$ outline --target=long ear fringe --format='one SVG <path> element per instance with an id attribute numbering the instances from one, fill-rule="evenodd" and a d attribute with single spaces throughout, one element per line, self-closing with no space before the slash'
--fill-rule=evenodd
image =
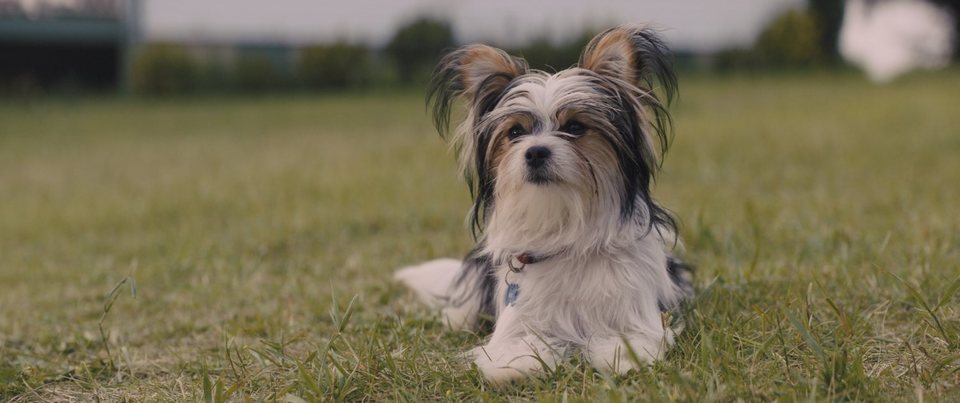
<path id="1" fill-rule="evenodd" d="M 432 113 L 433 122 L 440 135 L 445 138 L 449 130 L 450 114 L 453 102 L 458 97 L 463 95 L 465 88 L 462 76 L 461 63 L 465 49 L 461 48 L 453 51 L 445 55 L 435 68 L 428 86 L 426 101 Z"/>
<path id="2" fill-rule="evenodd" d="M 432 108 L 433 120 L 440 135 L 449 142 L 457 156 L 460 167 L 474 200 L 474 206 L 470 215 L 471 226 L 475 239 L 479 233 L 486 210 L 492 198 L 490 179 L 486 177 L 486 159 L 476 151 L 485 148 L 478 145 L 481 140 L 473 131 L 475 123 L 493 109 L 513 79 L 527 72 L 529 67 L 524 60 L 508 55 L 505 51 L 484 45 L 469 45 L 450 52 L 438 63 L 428 88 L 427 99 L 428 108 Z M 459 98 L 467 103 L 467 116 L 452 138 L 448 136 L 450 128 L 451 110 Z"/>
<path id="3" fill-rule="evenodd" d="M 649 123 L 658 138 L 660 157 L 655 159 L 657 169 L 662 167 L 663 158 L 668 151 L 672 137 L 673 122 L 668 109 L 678 94 L 678 79 L 674 69 L 672 52 L 652 28 L 625 27 L 630 30 L 635 52 L 632 59 L 635 75 L 636 85 L 645 93 L 642 98 L 646 103 L 652 114 Z M 650 199 L 644 201 L 649 212 L 651 227 L 660 233 L 663 228 L 676 237 L 678 224 L 671 212 Z M 656 172 L 651 170 L 651 179 L 656 180 Z M 661 95 L 657 95 L 658 88 Z"/>
<path id="4" fill-rule="evenodd" d="M 678 93 L 678 80 L 673 65 L 672 54 L 666 44 L 662 41 L 654 30 L 647 28 L 643 28 L 634 31 L 632 36 L 636 52 L 633 59 L 636 76 L 640 88 L 647 91 L 648 96 L 653 96 L 658 100 L 650 105 L 653 115 L 652 125 L 659 139 L 661 159 L 658 160 L 658 168 L 662 161 L 662 156 L 668 151 L 672 130 L 672 119 L 667 109 L 676 97 Z M 660 91 L 666 102 L 656 95 L 658 82 Z"/>
<path id="5" fill-rule="evenodd" d="M 666 98 L 665 105 L 669 106 L 678 93 L 678 80 L 674 68 L 672 54 L 667 46 L 653 29 L 647 28 L 634 29 L 632 36 L 636 52 L 634 58 L 634 67 L 638 73 L 636 77 L 641 84 L 641 88 L 656 90 L 656 84 L 660 83 L 660 90 Z"/>
<path id="6" fill-rule="evenodd" d="M 674 71 L 671 52 L 654 29 L 632 25 L 622 25 L 608 30 L 598 35 L 587 45 L 580 59 L 580 66 L 590 70 L 616 83 L 623 92 L 634 99 L 639 112 L 645 110 L 643 124 L 650 126 L 642 132 L 655 136 L 659 147 L 659 158 L 654 150 L 653 139 L 645 135 L 642 161 L 647 164 L 649 180 L 654 180 L 669 146 L 672 135 L 672 120 L 667 109 L 676 96 L 678 88 L 677 76 Z M 645 217 L 648 230 L 676 234 L 677 221 L 669 211 L 659 206 L 648 194 L 641 193 L 640 198 L 650 216 Z"/>

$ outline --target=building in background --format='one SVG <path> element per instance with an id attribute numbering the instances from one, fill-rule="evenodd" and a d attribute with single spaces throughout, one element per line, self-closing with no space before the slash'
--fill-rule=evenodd
<path id="1" fill-rule="evenodd" d="M 89 90 L 113 91 L 128 89 L 132 80 L 132 72 L 140 45 L 152 41 L 142 36 L 141 17 L 143 8 L 143 0 L 0 0 L 0 92 L 29 93 L 38 91 Z M 244 66 L 240 69 L 252 76 L 264 71 L 288 80 L 293 74 L 297 50 L 291 45 L 265 39 L 212 39 L 200 37 L 175 42 L 205 66 Z M 258 77 L 250 77 L 246 80 L 256 84 Z M 263 77 L 267 79 L 279 80 L 277 77 Z"/>
<path id="2" fill-rule="evenodd" d="M 0 0 L 0 89 L 20 91 L 55 88 L 71 88 L 111 90 L 123 86 L 127 72 L 131 46 L 136 40 L 138 29 L 138 1 L 112 0 L 50 0 L 44 1 Z"/>

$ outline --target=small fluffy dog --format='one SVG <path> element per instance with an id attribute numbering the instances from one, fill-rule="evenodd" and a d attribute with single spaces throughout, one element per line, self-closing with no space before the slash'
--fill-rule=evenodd
<path id="1" fill-rule="evenodd" d="M 577 66 L 554 74 L 529 69 L 525 61 L 488 45 L 468 45 L 447 55 L 437 67 L 428 100 L 433 104 L 436 125 L 444 136 L 455 100 L 463 99 L 467 116 L 451 140 L 475 200 L 471 215 L 477 244 L 464 260 L 442 259 L 399 270 L 394 277 L 414 290 L 426 302 L 442 307 L 443 316 L 452 329 L 472 329 L 491 317 L 496 322 L 489 343 L 471 352 L 485 379 L 497 383 L 516 379 L 552 366 L 577 349 L 598 370 L 622 374 L 639 364 L 659 359 L 674 340 L 675 330 L 667 313 L 693 294 L 689 268 L 671 255 L 677 242 L 674 219 L 651 198 L 650 187 L 667 144 L 670 120 L 666 107 L 677 89 L 669 51 L 653 30 L 634 26 L 620 26 L 601 33 L 588 44 Z"/>

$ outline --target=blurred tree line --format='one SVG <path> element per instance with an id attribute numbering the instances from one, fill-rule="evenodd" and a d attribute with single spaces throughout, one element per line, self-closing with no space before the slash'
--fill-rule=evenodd
<path id="1" fill-rule="evenodd" d="M 132 67 L 131 86 L 136 93 L 151 95 L 194 93 L 252 93 L 276 91 L 307 90 L 325 91 L 362 88 L 368 86 L 421 86 L 427 81 L 435 65 L 444 54 L 458 45 L 451 25 L 446 21 L 425 17 L 421 17 L 401 26 L 383 49 L 373 49 L 365 45 L 341 40 L 332 43 L 311 45 L 299 48 L 270 47 L 231 49 L 232 57 L 224 59 L 209 56 L 214 52 L 207 48 L 169 43 L 154 43 L 143 46 L 136 56 Z M 533 67 L 548 70 L 559 70 L 575 64 L 583 47 L 591 37 L 593 33 L 583 33 L 568 41 L 554 43 L 544 37 L 534 40 L 522 47 L 510 49 L 511 53 L 524 56 Z"/>
<path id="2" fill-rule="evenodd" d="M 459 44 L 449 22 L 422 16 L 401 26 L 384 47 L 377 49 L 343 40 L 297 48 L 275 48 L 263 47 L 241 48 L 227 61 L 211 59 L 204 49 L 193 49 L 188 46 L 166 43 L 149 44 L 140 49 L 132 69 L 131 84 L 136 92 L 146 94 L 174 94 L 196 92 L 255 92 L 305 90 L 324 91 L 362 88 L 370 86 L 420 86 L 427 81 L 434 66 L 444 53 Z M 682 69 L 717 71 L 807 69 L 838 64 L 837 40 L 843 16 L 843 2 L 834 0 L 809 0 L 805 8 L 788 10 L 775 18 L 764 28 L 752 46 L 722 50 L 710 55 L 677 54 L 677 64 Z M 585 32 L 558 43 L 543 36 L 522 46 L 509 49 L 510 53 L 525 57 L 532 67 L 549 71 L 561 70 L 575 64 L 584 46 L 595 32 Z M 935 0 L 949 5 L 960 0 Z"/>
<path id="3" fill-rule="evenodd" d="M 448 22 L 423 17 L 401 26 L 384 49 L 373 49 L 365 45 L 344 40 L 295 48 L 281 46 L 246 49 L 230 49 L 231 57 L 211 58 L 208 53 L 216 53 L 202 47 L 164 43 L 147 44 L 140 49 L 132 66 L 131 87 L 135 93 L 155 95 L 207 92 L 222 93 L 251 93 L 300 90 L 326 91 L 362 88 L 373 85 L 380 86 L 421 84 L 427 80 L 434 65 L 445 51 L 456 47 L 452 28 Z"/>
<path id="4" fill-rule="evenodd" d="M 249 50 L 240 49 L 227 61 L 196 55 L 205 51 L 174 43 L 154 43 L 142 46 L 133 62 L 130 80 L 132 90 L 138 94 L 159 95 L 194 93 L 256 93 L 302 89 L 328 90 L 363 87 L 373 81 L 371 51 L 365 46 L 339 41 L 335 43 L 312 45 L 294 50 L 283 48 L 268 50 L 257 49 Z"/>

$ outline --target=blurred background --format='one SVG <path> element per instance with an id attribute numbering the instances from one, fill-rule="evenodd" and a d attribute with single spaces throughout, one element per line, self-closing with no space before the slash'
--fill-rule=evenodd
<path id="1" fill-rule="evenodd" d="M 853 0 L 848 2 L 819 0 L 740 0 L 724 2 L 610 1 L 472 1 L 404 0 L 384 2 L 365 0 L 343 3 L 290 0 L 264 2 L 253 0 L 0 0 L 0 93 L 10 96 L 87 92 L 113 92 L 152 95 L 199 93 L 241 93 L 332 90 L 422 85 L 442 51 L 464 43 L 483 41 L 526 57 L 536 68 L 558 70 L 573 64 L 586 41 L 599 30 L 622 22 L 649 22 L 660 29 L 675 52 L 681 70 L 697 72 L 715 72 L 841 68 L 846 62 L 865 70 L 871 79 L 883 83 L 916 68 L 944 68 L 955 52 L 956 0 Z"/>
<path id="2" fill-rule="evenodd" d="M 0 0 L 0 401 L 329 401 L 572 400 L 789 401 L 960 401 L 960 167 L 960 69 L 955 67 L 958 0 L 458 0 Z M 440 321 L 389 279 L 396 268 L 439 257 L 464 255 L 474 244 L 465 222 L 470 197 L 446 144 L 437 136 L 424 105 L 425 82 L 444 50 L 477 40 L 502 47 L 547 71 L 570 67 L 591 35 L 613 24 L 653 23 L 675 52 L 681 95 L 671 108 L 676 131 L 654 193 L 679 218 L 685 258 L 697 265 L 696 285 L 701 291 L 685 331 L 662 365 L 615 381 L 590 373 L 583 359 L 545 378 L 495 391 L 459 358 L 482 341 L 483 334 L 445 332 Z"/>

